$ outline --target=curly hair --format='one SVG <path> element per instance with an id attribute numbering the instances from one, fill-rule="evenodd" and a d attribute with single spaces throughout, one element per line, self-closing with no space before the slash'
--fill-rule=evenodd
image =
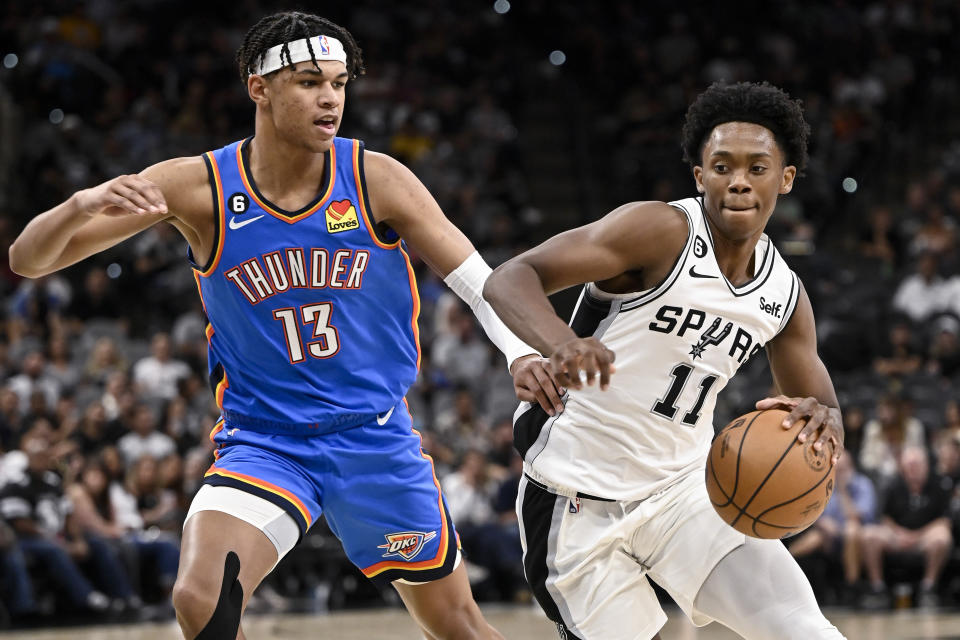
<path id="1" fill-rule="evenodd" d="M 693 167 L 701 164 L 703 148 L 713 129 L 718 125 L 729 122 L 746 122 L 758 124 L 770 130 L 784 155 L 786 164 L 796 166 L 798 174 L 802 175 L 808 161 L 807 146 L 811 128 L 804 119 L 801 101 L 793 99 L 781 89 L 766 82 L 759 83 L 741 82 L 729 85 L 714 83 L 692 103 L 686 113 L 681 142 L 684 159 Z"/>
<path id="2" fill-rule="evenodd" d="M 245 84 L 255 64 L 262 63 L 266 51 L 272 47 L 282 44 L 281 57 L 290 60 L 290 54 L 286 44 L 294 40 L 305 39 L 319 35 L 326 35 L 340 40 L 344 47 L 347 57 L 347 72 L 352 80 L 365 73 L 361 50 L 350 33 L 344 28 L 324 18 L 311 14 L 294 11 L 287 11 L 277 13 L 264 17 L 248 30 L 241 45 L 236 54 L 236 59 L 241 79 Z M 308 47 L 313 57 L 313 49 L 308 40 Z M 316 67 L 317 63 L 314 57 L 313 62 Z"/>

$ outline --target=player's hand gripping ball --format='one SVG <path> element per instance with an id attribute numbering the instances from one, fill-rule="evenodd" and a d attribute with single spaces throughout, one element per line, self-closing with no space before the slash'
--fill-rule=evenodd
<path id="1" fill-rule="evenodd" d="M 781 424 L 789 412 L 773 409 L 752 412 L 738 418 L 722 429 L 714 439 L 706 464 L 706 486 L 712 504 L 723 520 L 739 531 L 752 537 L 776 539 L 795 535 L 811 525 L 822 513 L 834 490 L 835 478 L 834 465 L 829 464 L 834 451 L 832 443 L 816 451 L 813 446 L 815 439 L 799 442 L 796 437 L 806 423 L 802 418 L 786 430 Z"/>

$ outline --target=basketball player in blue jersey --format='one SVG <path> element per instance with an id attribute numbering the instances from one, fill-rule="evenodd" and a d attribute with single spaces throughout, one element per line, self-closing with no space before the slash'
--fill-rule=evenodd
<path id="1" fill-rule="evenodd" d="M 347 30 L 315 15 L 287 12 L 266 17 L 249 30 L 237 55 L 240 74 L 256 107 L 255 136 L 198 157 L 172 159 L 81 192 L 31 221 L 9 251 L 12 269 L 33 278 L 75 263 L 164 220 L 184 235 L 208 320 L 210 380 L 223 416 L 211 433 L 217 456 L 187 514 L 174 603 L 184 637 L 204 640 L 244 637 L 238 626 L 243 608 L 257 585 L 323 512 L 350 559 L 374 582 L 395 587 L 427 638 L 501 638 L 485 621 L 471 595 L 454 528 L 429 457 L 423 453 L 403 398 L 419 365 L 417 289 L 405 244 L 413 248 L 473 309 L 490 338 L 508 355 L 520 398 L 540 402 L 551 414 L 561 405 L 558 390 L 540 359 L 502 325 L 482 298 L 482 285 L 490 270 L 466 238 L 444 215 L 425 188 L 408 169 L 387 156 L 364 151 L 362 142 L 335 137 L 343 114 L 346 83 L 364 72 L 360 50 Z"/>
<path id="2" fill-rule="evenodd" d="M 487 281 L 483 293 L 506 324 L 549 359 L 557 380 L 568 388 L 562 413 L 550 416 L 529 403 L 521 404 L 515 418 L 515 441 L 525 460 L 518 500 L 525 574 L 539 602 L 565 638 L 617 640 L 655 637 L 666 619 L 647 576 L 666 589 L 697 626 L 715 619 L 749 640 L 842 638 L 821 613 L 807 579 L 780 541 L 748 538 L 723 522 L 709 503 L 703 476 L 714 431 L 712 420 L 717 394 L 748 358 L 765 347 L 778 396 L 758 401 L 757 409 L 786 408 L 785 428 L 800 418 L 808 421 L 797 437 L 835 462 L 842 450 L 843 428 L 833 384 L 818 355 L 813 314 L 806 292 L 763 231 L 780 195 L 790 192 L 806 162 L 808 129 L 799 104 L 768 83 L 709 87 L 687 110 L 682 147 L 701 196 L 670 202 L 627 203 L 596 222 L 559 235 L 500 266 Z M 570 325 L 554 314 L 546 294 L 586 282 Z"/>

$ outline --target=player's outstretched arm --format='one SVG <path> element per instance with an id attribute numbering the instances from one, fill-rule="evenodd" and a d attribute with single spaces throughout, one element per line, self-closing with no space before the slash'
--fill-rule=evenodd
<path id="1" fill-rule="evenodd" d="M 806 418 L 807 423 L 797 436 L 801 442 L 820 432 L 814 446 L 818 451 L 829 441 L 833 447 L 832 463 L 836 463 L 843 450 L 844 433 L 841 413 L 833 384 L 828 372 L 818 354 L 814 316 L 808 295 L 801 284 L 796 310 L 780 334 L 768 343 L 766 349 L 775 385 L 780 395 L 757 402 L 756 407 L 761 410 L 780 408 L 791 412 L 784 421 L 784 428 L 789 428 L 797 419 Z"/>
<path id="2" fill-rule="evenodd" d="M 464 234 L 446 218 L 439 206 L 426 188 L 409 169 L 394 159 L 379 153 L 365 152 L 365 170 L 370 197 L 371 212 L 376 222 L 388 224 L 471 308 L 489 338 L 506 356 L 519 399 L 537 403 L 550 414 L 562 408 L 560 387 L 547 370 L 537 370 L 539 360 L 532 362 L 524 357 L 538 354 L 514 335 L 502 322 L 483 298 L 481 289 L 491 270 Z"/>
<path id="3" fill-rule="evenodd" d="M 185 211 L 191 214 L 204 206 L 198 198 L 203 194 L 211 225 L 212 221 L 209 188 L 206 181 L 206 171 L 201 157 L 170 160 L 150 167 L 140 174 L 120 176 L 91 188 L 76 192 L 68 200 L 39 215 L 29 223 L 10 247 L 9 256 L 11 268 L 21 275 L 34 278 L 54 272 L 110 247 L 162 220 L 170 220 L 187 236 L 196 255 L 200 247 L 194 245 L 192 226 L 186 219 L 178 220 L 172 211 Z"/>
<path id="4" fill-rule="evenodd" d="M 614 355 L 593 337 L 579 339 L 565 321 L 556 315 L 547 296 L 563 289 L 588 282 L 611 280 L 625 274 L 649 274 L 654 282 L 667 273 L 688 238 L 688 227 L 685 215 L 661 201 L 625 204 L 596 222 L 562 233 L 498 267 L 486 282 L 484 296 L 503 320 L 519 337 L 550 358 L 553 370 L 562 385 L 581 389 L 581 371 L 590 385 L 598 374 L 601 387 L 607 387 Z"/>

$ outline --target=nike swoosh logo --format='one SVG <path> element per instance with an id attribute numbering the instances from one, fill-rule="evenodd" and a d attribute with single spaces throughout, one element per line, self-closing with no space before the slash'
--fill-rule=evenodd
<path id="1" fill-rule="evenodd" d="M 237 222 L 235 217 L 231 217 L 229 221 L 229 227 L 234 230 L 239 229 L 249 224 L 258 220 L 265 215 L 260 215 L 255 217 L 247 219 L 241 222 Z"/>
<path id="2" fill-rule="evenodd" d="M 382 416 L 377 416 L 376 420 L 378 424 L 382 426 L 388 421 L 392 414 L 395 408 L 392 408 Z"/>
<path id="3" fill-rule="evenodd" d="M 689 270 L 689 275 L 695 278 L 718 278 L 718 276 L 698 273 L 695 270 L 694 266 L 691 266 Z"/>

